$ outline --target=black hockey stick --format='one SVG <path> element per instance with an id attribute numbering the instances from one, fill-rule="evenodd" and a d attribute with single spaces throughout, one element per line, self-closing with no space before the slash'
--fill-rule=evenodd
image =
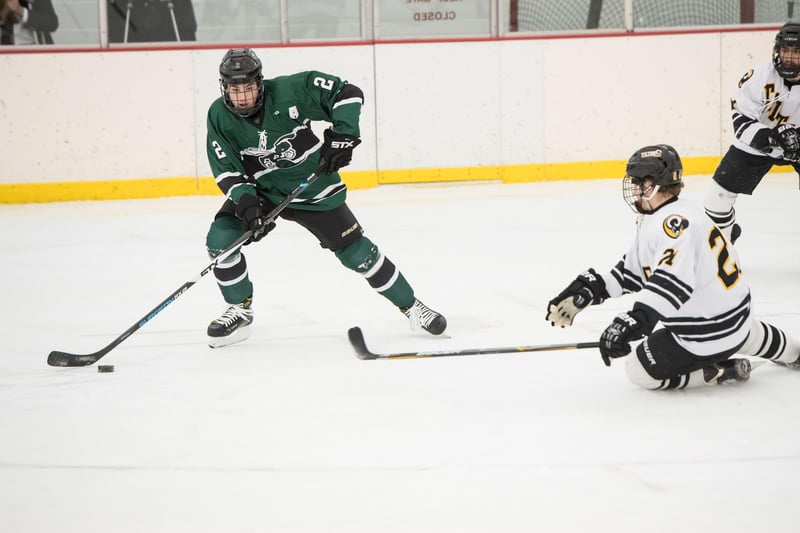
<path id="1" fill-rule="evenodd" d="M 204 276 L 215 268 L 220 262 L 234 253 L 247 242 L 251 235 L 252 231 L 247 231 L 228 248 L 221 253 L 193 279 L 185 283 L 108 345 L 96 352 L 84 355 L 75 354 L 59 351 L 51 351 L 47 360 L 48 365 L 59 367 L 68 367 L 92 365 L 152 319 L 183 294 Z M 304 189 L 314 182 L 317 177 L 316 171 L 298 185 L 285 199 L 266 215 L 266 219 L 273 221 L 287 206 L 290 202 L 302 193 Z"/>
<path id="2" fill-rule="evenodd" d="M 558 344 L 531 346 L 501 347 L 452 350 L 430 351 L 395 353 L 374 353 L 367 348 L 363 334 L 359 327 L 353 327 L 348 330 L 349 341 L 355 350 L 358 358 L 364 360 L 387 359 L 414 359 L 438 357 L 495 354 L 531 352 L 565 350 L 576 349 L 595 348 L 599 347 L 599 342 L 587 342 L 567 344 Z"/>

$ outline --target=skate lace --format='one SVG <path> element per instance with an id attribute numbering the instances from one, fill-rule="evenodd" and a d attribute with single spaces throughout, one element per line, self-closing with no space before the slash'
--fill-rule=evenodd
<path id="1" fill-rule="evenodd" d="M 232 305 L 222 313 L 224 314 L 214 321 L 227 327 L 234 324 L 239 319 L 250 320 L 252 315 L 252 311 L 240 305 Z"/>
<path id="2" fill-rule="evenodd" d="M 412 329 L 427 328 L 431 323 L 439 314 L 418 301 L 415 302 L 406 312 L 406 314 L 410 320 Z"/>

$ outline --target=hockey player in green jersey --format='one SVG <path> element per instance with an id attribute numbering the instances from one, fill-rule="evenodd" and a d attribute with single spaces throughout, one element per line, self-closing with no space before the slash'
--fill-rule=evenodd
<path id="1" fill-rule="evenodd" d="M 413 289 L 397 268 L 364 233 L 362 228 L 346 203 L 346 187 L 337 171 L 350 163 L 353 150 L 360 142 L 359 118 L 363 100 L 362 89 L 335 76 L 315 71 L 309 71 L 263 80 L 261 61 L 251 49 L 229 49 L 219 67 L 221 96 L 210 106 L 207 119 L 207 155 L 217 184 L 226 197 L 207 234 L 206 245 L 212 259 L 230 246 L 248 230 L 252 231 L 250 242 L 257 242 L 276 226 L 265 216 L 313 172 L 319 177 L 280 213 L 279 218 L 296 222 L 315 236 L 323 247 L 332 251 L 345 267 L 363 275 L 371 287 L 400 309 L 410 320 L 412 329 L 421 329 L 437 336 L 446 329 L 446 317 L 426 306 L 415 297 Z M 253 318 L 253 291 L 244 254 L 237 252 L 218 264 L 214 273 L 228 308 L 208 326 L 209 345 L 214 349 L 247 339 Z M 311 128 L 312 121 L 325 121 L 331 124 L 321 141 Z"/>

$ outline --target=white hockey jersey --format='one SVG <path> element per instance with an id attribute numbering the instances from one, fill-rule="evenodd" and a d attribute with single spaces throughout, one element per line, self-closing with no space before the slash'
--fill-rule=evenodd
<path id="1" fill-rule="evenodd" d="M 664 204 L 654 213 L 640 216 L 637 222 L 637 235 L 629 250 L 610 272 L 601 274 L 610 297 L 617 297 L 627 293 L 638 292 L 637 300 L 655 310 L 662 316 L 661 324 L 674 335 L 679 344 L 697 356 L 709 356 L 735 348 L 745 340 L 749 331 L 750 309 L 750 289 L 742 275 L 738 257 L 735 250 L 701 208 L 686 199 L 677 198 Z"/>
<path id="2" fill-rule="evenodd" d="M 762 151 L 751 146 L 755 134 L 762 129 L 772 129 L 784 123 L 800 126 L 800 85 L 788 86 L 775 69 L 772 62 L 766 62 L 744 74 L 733 93 L 731 102 L 734 133 L 733 145 L 746 152 L 757 155 L 768 155 L 777 159 L 782 158 L 782 151 L 775 147 Z"/>

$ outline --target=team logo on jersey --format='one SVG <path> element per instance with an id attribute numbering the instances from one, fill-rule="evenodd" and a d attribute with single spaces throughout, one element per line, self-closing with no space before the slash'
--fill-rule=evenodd
<path id="1" fill-rule="evenodd" d="M 291 106 L 288 111 L 289 111 L 289 115 L 291 119 L 297 119 L 299 116 L 299 112 L 296 106 Z"/>
<path id="2" fill-rule="evenodd" d="M 266 152 L 268 148 L 267 143 L 267 132 L 264 130 L 262 130 L 258 132 L 259 138 L 258 149 L 261 153 Z"/>
<path id="3" fill-rule="evenodd" d="M 242 160 L 248 175 L 257 178 L 274 170 L 290 168 L 303 163 L 306 159 L 320 144 L 319 140 L 310 128 L 303 125 L 275 140 L 272 147 L 268 148 L 262 146 L 261 141 L 266 142 L 266 132 L 259 132 L 264 134 L 260 140 L 258 148 L 252 147 L 247 148 L 241 152 Z"/>
<path id="4" fill-rule="evenodd" d="M 675 239 L 681 236 L 683 232 L 689 225 L 689 221 L 680 215 L 674 214 L 664 219 L 663 226 L 664 231 L 670 238 Z"/>
<path id="5" fill-rule="evenodd" d="M 750 69 L 747 73 L 743 75 L 738 84 L 739 89 L 740 88 L 752 77 L 754 73 L 754 69 Z"/>

